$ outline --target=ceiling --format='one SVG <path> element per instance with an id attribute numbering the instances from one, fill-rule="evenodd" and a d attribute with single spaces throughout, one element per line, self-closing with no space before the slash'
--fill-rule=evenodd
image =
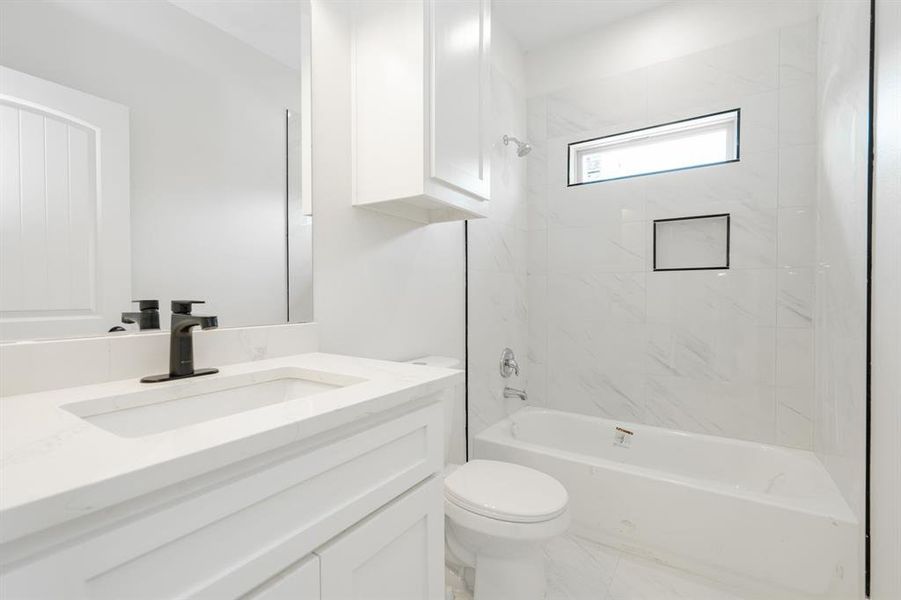
<path id="1" fill-rule="evenodd" d="M 301 43 L 300 39 L 302 6 L 300 0 L 168 0 L 174 5 L 205 21 L 285 65 L 297 70 L 301 69 Z"/>
<path id="2" fill-rule="evenodd" d="M 668 0 L 492 0 L 492 18 L 509 31 L 519 43 L 522 50 L 527 52 L 584 32 L 600 27 L 653 8 L 666 4 Z"/>
<path id="3" fill-rule="evenodd" d="M 673 0 L 492 0 L 492 18 L 512 34 L 524 51 L 530 51 L 662 5 Z M 290 67 L 300 69 L 300 45 L 298 34 L 301 15 L 301 4 L 299 0 L 168 0 L 173 4 Z"/>

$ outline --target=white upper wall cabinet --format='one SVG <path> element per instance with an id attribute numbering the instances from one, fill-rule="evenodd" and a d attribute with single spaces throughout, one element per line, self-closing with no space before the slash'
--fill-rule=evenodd
<path id="1" fill-rule="evenodd" d="M 485 217 L 490 194 L 487 125 L 489 103 L 490 2 L 486 0 L 404 0 L 358 3 L 355 10 L 352 58 L 352 173 L 354 206 L 362 206 L 424 223 Z"/>

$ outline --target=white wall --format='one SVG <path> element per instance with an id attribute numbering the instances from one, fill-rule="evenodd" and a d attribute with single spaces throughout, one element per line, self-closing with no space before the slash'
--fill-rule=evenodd
<path id="1" fill-rule="evenodd" d="M 820 141 L 816 239 L 817 256 L 815 326 L 816 415 L 814 449 L 859 518 L 863 519 L 866 395 L 867 166 L 869 43 L 869 2 L 852 1 L 824 2 L 820 16 L 820 39 L 818 51 L 818 125 Z"/>
<path id="2" fill-rule="evenodd" d="M 350 124 L 350 77 L 351 25 L 348 4 L 318 0 L 312 3 L 313 73 L 313 192 L 316 224 L 314 231 L 315 311 L 323 351 L 395 360 L 403 360 L 426 355 L 443 355 L 462 359 L 464 350 L 464 269 L 463 224 L 459 222 L 423 225 L 352 206 L 349 171 L 351 135 Z"/>
<path id="3" fill-rule="evenodd" d="M 284 322 L 285 316 L 284 232 L 285 172 L 285 108 L 298 108 L 300 79 L 298 73 L 167 2 L 3 2 L 0 6 L 0 61 L 6 66 L 126 105 L 131 111 L 131 189 L 133 285 L 131 297 L 168 299 L 190 297 L 209 301 L 204 310 L 219 315 L 222 326 Z"/>
<path id="4" fill-rule="evenodd" d="M 901 2 L 878 0 L 876 4 L 876 159 L 874 184 L 872 306 L 872 350 L 871 511 L 871 597 L 875 600 L 892 600 L 901 597 L 901 499 L 901 445 L 897 436 L 901 430 L 901 296 Z"/>
<path id="5" fill-rule="evenodd" d="M 814 254 L 816 123 L 816 14 L 808 3 L 704 3 L 669 4 L 561 45 L 527 54 L 529 138 L 537 147 L 529 158 L 529 254 L 530 393 L 537 402 L 556 408 L 667 427 L 807 448 L 812 447 L 813 423 L 812 323 Z M 741 108 L 741 161 L 733 164 L 567 188 L 567 143 L 734 108 Z M 730 212 L 731 216 L 731 268 L 726 271 L 653 272 L 652 267 L 652 219 Z"/>
<path id="6" fill-rule="evenodd" d="M 503 146 L 503 134 L 509 134 L 524 140 L 527 136 L 525 111 L 523 55 L 512 37 L 494 21 L 492 27 L 491 70 L 491 210 L 489 218 L 469 221 L 469 421 L 470 439 L 483 429 L 521 407 L 520 399 L 503 399 L 503 386 L 526 388 L 531 376 L 527 368 L 526 245 L 527 241 L 525 187 L 527 159 L 516 156 L 515 146 Z M 503 380 L 497 364 L 505 346 L 513 349 L 522 367 L 521 376 Z"/>

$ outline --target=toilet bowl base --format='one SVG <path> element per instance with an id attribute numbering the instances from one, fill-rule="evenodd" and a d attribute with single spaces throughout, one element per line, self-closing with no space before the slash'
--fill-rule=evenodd
<path id="1" fill-rule="evenodd" d="M 549 538 L 526 539 L 503 538 L 464 526 L 447 517 L 446 522 L 446 564 L 456 573 L 462 576 L 473 595 L 473 600 L 546 600 L 546 588 L 545 559 L 543 549 Z M 568 523 L 568 517 L 559 524 L 562 529 Z"/>
<path id="2" fill-rule="evenodd" d="M 546 600 L 546 590 L 545 560 L 539 545 L 533 545 L 528 552 L 521 552 L 518 556 L 502 557 L 483 554 L 478 555 L 475 569 L 474 600 Z"/>

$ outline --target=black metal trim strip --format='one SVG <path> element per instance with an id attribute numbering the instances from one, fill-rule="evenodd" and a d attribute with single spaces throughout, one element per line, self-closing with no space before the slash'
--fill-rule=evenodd
<path id="1" fill-rule="evenodd" d="M 464 445 L 464 454 L 465 462 L 469 462 L 469 251 L 468 220 L 464 220 L 464 268 Z"/>
<path id="2" fill-rule="evenodd" d="M 872 300 L 873 230 L 875 151 L 875 78 L 876 26 L 876 0 L 870 0 L 868 108 L 869 112 L 867 160 L 867 255 L 866 274 L 867 278 L 866 289 L 867 300 L 866 311 L 866 328 L 865 439 L 865 466 L 864 539 L 865 552 L 864 559 L 864 589 L 866 598 L 870 598 L 871 572 L 871 541 L 870 536 L 871 518 L 871 452 L 872 384 L 871 367 L 872 359 Z"/>
<path id="3" fill-rule="evenodd" d="M 567 144 L 567 187 L 575 187 L 647 176 L 668 173 L 683 171 L 731 163 L 740 162 L 741 158 L 740 148 L 741 128 L 741 107 L 692 117 L 669 122 L 593 138 L 584 139 Z M 733 112 L 737 114 L 736 129 L 736 158 L 728 160 L 650 172 L 611 178 L 595 181 L 571 183 L 570 179 L 572 154 L 570 150 L 571 146 L 593 141 L 597 141 L 618 136 L 705 118 Z"/>
<path id="4" fill-rule="evenodd" d="M 290 109 L 286 109 L 285 112 L 285 274 L 286 296 L 286 323 L 291 323 L 291 314 L 290 309 L 291 305 L 290 270 L 290 164 Z"/>
<path id="5" fill-rule="evenodd" d="M 652 225 L 652 233 L 653 237 L 652 248 L 652 259 L 653 271 L 657 272 L 680 271 L 717 270 L 726 270 L 730 269 L 731 252 L 731 217 L 730 213 L 720 213 L 716 214 L 698 215 L 672 218 L 658 219 L 653 220 Z M 683 221 L 703 219 L 721 218 L 726 217 L 726 266 L 695 267 L 671 268 L 657 268 L 657 224 L 665 222 Z"/>

